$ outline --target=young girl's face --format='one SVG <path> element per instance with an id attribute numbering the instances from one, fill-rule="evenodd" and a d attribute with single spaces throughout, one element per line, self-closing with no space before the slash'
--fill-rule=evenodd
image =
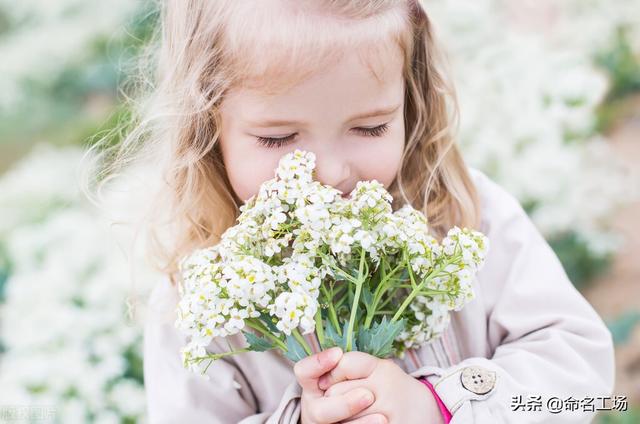
<path id="1" fill-rule="evenodd" d="M 374 62 L 379 81 L 363 57 L 356 53 L 345 54 L 338 64 L 320 72 L 292 88 L 277 94 L 268 94 L 246 89 L 237 89 L 227 93 L 220 108 L 221 122 L 220 147 L 230 183 L 238 198 L 244 202 L 257 193 L 262 182 L 273 178 L 279 160 L 283 155 L 296 149 L 310 151 L 316 154 L 316 179 L 348 194 L 360 180 L 379 180 L 387 189 L 393 181 L 400 164 L 405 140 L 404 115 L 404 79 L 402 73 L 402 60 L 399 48 L 397 54 Z"/>

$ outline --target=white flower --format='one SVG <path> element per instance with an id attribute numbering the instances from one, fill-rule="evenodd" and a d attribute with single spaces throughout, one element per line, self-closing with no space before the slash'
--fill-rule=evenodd
<path id="1" fill-rule="evenodd" d="M 273 305 L 270 305 L 271 314 L 280 319 L 276 325 L 279 330 L 288 335 L 300 325 L 303 334 L 309 333 L 314 331 L 314 317 L 318 307 L 317 301 L 305 292 L 299 291 L 295 292 L 285 292 L 280 294 L 276 299 Z"/>
<path id="2" fill-rule="evenodd" d="M 287 336 L 299 328 L 304 333 L 313 332 L 323 278 L 344 281 L 345 276 L 340 269 L 351 274 L 361 257 L 366 258 L 366 272 L 376 272 L 383 254 L 396 268 L 409 265 L 413 271 L 411 287 L 420 287 L 417 299 L 409 304 L 408 325 L 398 338 L 404 347 L 420 345 L 439 335 L 447 324 L 450 310 L 457 310 L 474 297 L 471 280 L 475 272 L 482 264 L 488 243 L 482 234 L 466 229 L 453 228 L 441 245 L 430 235 L 425 215 L 408 205 L 394 213 L 391 208 L 392 198 L 378 181 L 359 182 L 348 200 L 336 195 L 337 191 L 312 180 L 314 156 L 300 150 L 282 157 L 275 178 L 261 185 L 258 196 L 249 200 L 241 212 L 237 225 L 225 231 L 219 244 L 211 248 L 198 250 L 180 263 L 184 281 L 176 323 L 189 337 L 189 343 L 182 353 L 185 365 L 194 370 L 202 369 L 207 347 L 215 337 L 226 337 L 242 331 L 251 319 L 264 319 L 265 314 L 276 318 L 272 323 L 279 332 Z"/>
<path id="3" fill-rule="evenodd" d="M 489 242 L 488 238 L 479 232 L 465 228 L 462 229 L 455 227 L 448 231 L 447 235 L 442 241 L 443 250 L 444 254 L 452 256 L 456 254 L 461 254 L 465 265 L 469 266 L 474 270 L 479 270 L 484 263 L 486 252 L 488 248 Z"/>
<path id="4" fill-rule="evenodd" d="M 106 395 L 110 386 L 124 384 L 143 394 L 142 382 L 126 376 L 130 358 L 141 358 L 142 330 L 138 321 L 127 319 L 127 298 L 146 295 L 149 281 L 157 280 L 157 276 L 137 271 L 135 291 L 127 271 L 129 267 L 128 260 L 143 263 L 138 255 L 125 259 L 105 217 L 80 200 L 75 171 L 83 152 L 79 149 L 68 148 L 59 150 L 37 149 L 10 173 L 0 180 L 1 192 L 8 195 L 3 200 L 14 202 L 16 208 L 37 204 L 41 206 L 24 209 L 39 212 L 38 222 L 33 221 L 31 213 L 9 223 L 11 229 L 1 235 L 14 268 L 5 283 L 5 300 L 0 306 L 0 334 L 5 350 L 2 354 L 2 371 L 0 375 L 0 398 L 13 404 L 38 405 L 51 408 L 61 422 L 87 422 L 89 411 L 96 422 L 108 422 L 116 416 L 119 423 L 123 418 L 120 408 L 127 410 L 134 421 L 143 421 L 145 402 L 138 396 L 124 400 L 120 398 L 109 401 Z M 122 208 L 108 189 L 104 194 L 107 208 Z M 34 167 L 43 170 L 38 185 L 33 172 Z M 121 177 L 120 184 L 128 184 L 128 174 Z M 126 205 L 131 213 L 135 205 L 129 201 Z M 44 199 L 37 190 L 48 191 Z M 69 399 L 69 391 L 74 392 L 74 399 Z M 15 197 L 21 190 L 23 198 Z M 28 389 L 39 387 L 37 393 Z M 12 219 L 11 213 L 2 219 Z"/>
<path id="5" fill-rule="evenodd" d="M 291 155 L 287 155 L 281 160 L 277 169 L 276 174 L 279 178 L 286 181 L 296 179 L 302 182 L 310 182 L 312 179 L 311 169 L 315 168 L 315 155 L 311 152 L 304 152 L 296 149 Z"/>

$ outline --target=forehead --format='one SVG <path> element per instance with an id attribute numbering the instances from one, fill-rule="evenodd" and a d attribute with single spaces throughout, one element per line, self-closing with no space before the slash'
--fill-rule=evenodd
<path id="1" fill-rule="evenodd" d="M 309 122 L 306 120 L 317 120 L 321 122 L 328 122 L 333 119 L 349 120 L 371 111 L 390 109 L 403 103 L 404 87 L 401 56 L 397 53 L 381 61 L 370 61 L 356 54 L 345 55 L 341 60 L 326 69 L 318 70 L 308 78 L 296 84 L 277 91 L 254 88 L 240 87 L 228 92 L 222 107 L 241 121 L 254 126 L 267 126 L 261 122 L 283 122 L 283 117 L 300 122 Z"/>
<path id="2" fill-rule="evenodd" d="M 364 52 L 349 52 L 339 56 L 337 60 L 328 61 L 320 67 L 308 69 L 291 69 L 278 71 L 270 74 L 257 75 L 245 78 L 242 84 L 232 91 L 242 91 L 255 98 L 272 99 L 293 99 L 297 95 L 299 100 L 303 100 L 307 96 L 310 101 L 314 96 L 321 99 L 326 97 L 335 99 L 366 96 L 383 97 L 404 81 L 402 58 L 398 52 L 381 55 Z"/>
<path id="3" fill-rule="evenodd" d="M 314 11 L 291 6 L 299 3 L 274 0 L 267 0 L 259 2 L 237 2 L 224 34 L 226 48 L 223 56 L 233 73 L 231 89 L 239 87 L 269 94 L 273 94 L 284 91 L 328 69 L 333 68 L 347 57 L 357 56 L 369 71 L 372 78 L 384 84 L 389 72 L 395 72 L 395 66 L 388 66 L 388 61 L 404 64 L 407 47 L 407 23 L 401 10 L 393 9 L 387 10 L 382 14 L 359 19 L 330 16 Z"/>

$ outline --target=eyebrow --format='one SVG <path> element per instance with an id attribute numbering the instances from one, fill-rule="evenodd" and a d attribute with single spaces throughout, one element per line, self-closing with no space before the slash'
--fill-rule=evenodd
<path id="1" fill-rule="evenodd" d="M 354 116 L 348 119 L 347 123 L 353 121 L 360 119 L 379 116 L 389 115 L 396 112 L 400 107 L 400 105 L 396 105 L 389 107 L 384 107 L 380 108 Z M 304 122 L 296 121 L 292 121 L 272 119 L 268 119 L 260 121 L 247 122 L 247 124 L 253 127 L 262 127 L 260 128 L 279 126 L 295 125 L 299 125 L 303 126 L 306 124 Z"/>

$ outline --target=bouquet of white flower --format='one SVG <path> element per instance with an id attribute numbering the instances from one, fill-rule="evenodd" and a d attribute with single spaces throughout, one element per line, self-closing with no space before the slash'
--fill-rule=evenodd
<path id="1" fill-rule="evenodd" d="M 314 153 L 297 150 L 281 159 L 274 179 L 263 183 L 258 193 L 243 205 L 236 225 L 225 231 L 218 245 L 197 251 L 182 260 L 180 266 L 182 277 L 176 326 L 185 332 L 190 341 L 181 351 L 185 367 L 204 373 L 203 363 L 241 352 L 280 349 L 289 359 L 296 361 L 310 354 L 312 349 L 302 335 L 314 332 L 322 349 L 340 345 L 345 351 L 359 350 L 381 358 L 403 354 L 404 350 L 417 347 L 439 336 L 449 323 L 449 310 L 459 310 L 474 297 L 471 282 L 477 270 L 482 266 L 488 246 L 488 239 L 480 232 L 454 227 L 440 243 L 429 234 L 426 217 L 408 204 L 393 213 L 391 196 L 377 180 L 359 182 L 349 198 L 343 198 L 340 191 L 313 180 Z M 243 331 L 248 346 L 219 353 L 209 353 L 206 348 L 214 338 L 233 335 Z"/>

